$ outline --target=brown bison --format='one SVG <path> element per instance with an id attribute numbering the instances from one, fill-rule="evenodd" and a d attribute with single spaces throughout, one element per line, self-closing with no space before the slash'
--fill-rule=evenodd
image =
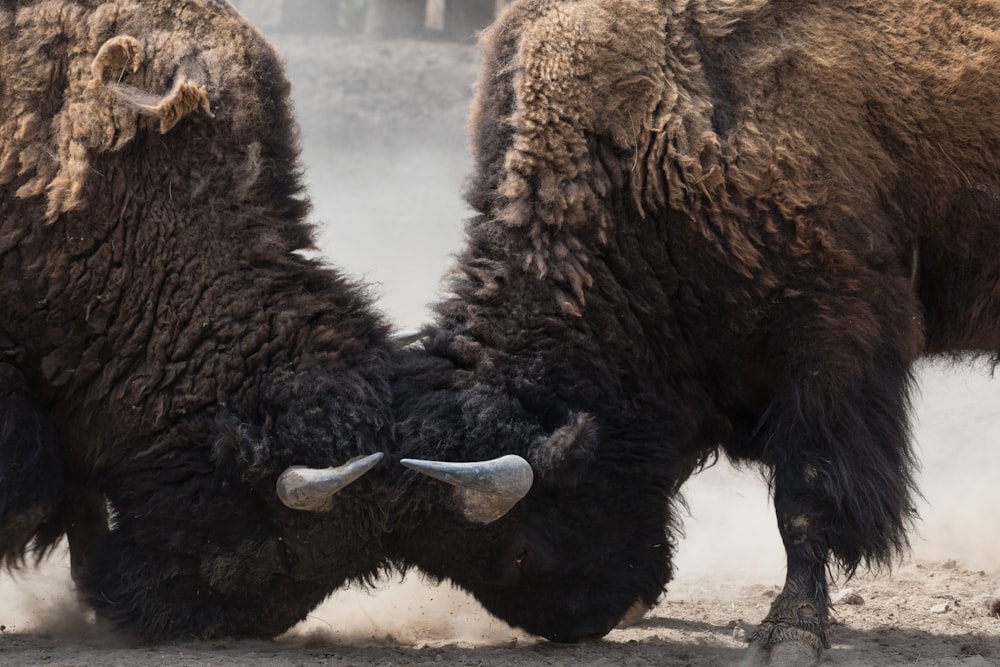
<path id="1" fill-rule="evenodd" d="M 333 493 L 376 465 L 392 433 L 386 362 L 389 354 L 388 329 L 362 289 L 331 269 L 296 252 L 313 244 L 299 179 L 296 127 L 289 113 L 287 81 L 274 52 L 228 3 L 217 0 L 3 0 L 0 4 L 0 422 L 0 560 L 14 566 L 32 552 L 40 557 L 67 533 L 75 578 L 83 596 L 104 619 L 145 638 L 276 635 L 303 618 L 319 601 L 347 580 L 365 579 L 385 566 L 379 543 L 388 497 L 366 476 L 333 498 Z"/>
<path id="2" fill-rule="evenodd" d="M 397 359 L 393 390 L 400 446 L 446 461 L 521 453 L 533 467 L 534 484 L 526 499 L 488 528 L 460 506 L 442 521 L 424 493 L 410 493 L 420 530 L 400 530 L 392 547 L 397 557 L 470 590 L 491 612 L 517 626 L 561 642 L 605 634 L 634 603 L 653 604 L 670 578 L 679 489 L 691 473 L 720 454 L 768 472 L 787 561 L 787 583 L 752 638 L 753 659 L 782 664 L 810 664 L 829 643 L 828 567 L 846 571 L 892 563 L 906 548 L 914 495 L 908 411 L 913 364 L 923 355 L 984 355 L 1000 360 L 1000 9 L 997 0 L 901 0 L 889 2 L 746 0 L 523 0 L 510 6 L 483 37 L 484 59 L 471 121 L 475 163 L 466 198 L 477 214 L 468 222 L 466 243 L 424 342 Z M 414 476 L 405 483 L 435 489 L 441 503 L 462 501 L 443 484 Z M 448 475 L 420 461 L 407 463 L 444 479 Z M 740 544 L 724 545 L 739 559 Z"/>

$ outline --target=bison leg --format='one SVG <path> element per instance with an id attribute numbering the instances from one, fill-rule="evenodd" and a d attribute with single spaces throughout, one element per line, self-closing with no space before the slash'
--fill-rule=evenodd
<path id="1" fill-rule="evenodd" d="M 787 564 L 786 580 L 782 592 L 777 596 L 768 613 L 750 638 L 751 644 L 747 665 L 771 665 L 775 667 L 807 667 L 817 663 L 823 649 L 829 647 L 828 610 L 829 601 L 826 574 L 828 552 L 822 536 L 822 516 L 811 509 L 798 503 L 794 494 L 776 490 L 775 499 L 780 533 L 786 550 Z"/>
<path id="2" fill-rule="evenodd" d="M 55 430 L 47 413 L 24 396 L 19 395 L 9 386 L 0 386 L 0 444 L 0 563 L 14 566 L 24 559 L 29 549 L 33 549 L 37 557 L 42 557 L 61 537 L 61 528 L 55 518 L 62 501 L 64 490 L 64 478 L 58 451 Z"/>
<path id="3" fill-rule="evenodd" d="M 784 588 L 750 641 L 755 652 L 770 654 L 770 665 L 813 665 L 829 642 L 829 603 L 826 576 L 828 565 L 835 564 L 849 576 L 860 566 L 890 565 L 906 548 L 905 531 L 912 519 L 913 463 L 910 447 L 907 411 L 912 362 L 920 350 L 919 312 L 901 290 L 878 303 L 874 291 L 864 299 L 839 294 L 818 304 L 822 316 L 797 321 L 785 331 L 796 331 L 795 339 L 772 351 L 781 369 L 773 396 L 758 426 L 759 457 L 771 468 L 775 508 L 787 559 L 787 576 Z"/>

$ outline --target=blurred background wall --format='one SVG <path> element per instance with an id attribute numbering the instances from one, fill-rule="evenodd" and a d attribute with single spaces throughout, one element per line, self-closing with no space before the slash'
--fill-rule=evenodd
<path id="1" fill-rule="evenodd" d="M 245 15 L 262 28 L 271 32 L 284 32 L 342 34 L 359 34 L 381 38 L 422 36 L 428 38 L 470 38 L 490 21 L 498 10 L 511 0 L 240 0 L 235 3 Z"/>

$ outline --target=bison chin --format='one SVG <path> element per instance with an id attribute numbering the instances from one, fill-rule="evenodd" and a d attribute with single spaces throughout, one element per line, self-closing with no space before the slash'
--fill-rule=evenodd
<path id="1" fill-rule="evenodd" d="M 638 603 L 648 607 L 656 603 L 670 576 L 670 551 L 662 525 L 636 527 L 636 522 L 612 513 L 616 520 L 625 520 L 628 531 L 616 530 L 614 539 L 588 542 L 590 536 L 608 528 L 598 517 L 596 525 L 571 536 L 560 528 L 557 508 L 542 509 L 543 500 L 534 493 L 503 518 L 487 526 L 471 525 L 458 516 L 446 520 L 424 521 L 409 535 L 392 532 L 407 565 L 416 566 L 437 581 L 448 580 L 474 596 L 487 611 L 510 625 L 555 642 L 570 643 L 603 636 L 619 624 Z M 523 505 L 536 516 L 546 514 L 552 523 L 543 526 L 518 509 Z"/>

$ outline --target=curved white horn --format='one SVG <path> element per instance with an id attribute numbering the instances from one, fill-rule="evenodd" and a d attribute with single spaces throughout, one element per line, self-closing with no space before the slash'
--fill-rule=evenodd
<path id="1" fill-rule="evenodd" d="M 529 492 L 533 482 L 533 473 L 530 464 L 520 456 L 509 454 L 492 460 L 477 462 L 445 462 L 414 459 L 401 459 L 401 464 L 423 474 L 456 487 L 456 499 L 463 514 L 470 521 L 482 524 L 488 524 L 504 515 Z"/>
<path id="2" fill-rule="evenodd" d="M 279 477 L 276 486 L 277 495 L 284 505 L 292 509 L 311 511 L 326 511 L 332 508 L 334 495 L 369 471 L 383 458 L 384 454 L 380 452 L 362 457 L 357 457 L 338 467 L 319 469 L 297 466 L 288 467 Z"/>

